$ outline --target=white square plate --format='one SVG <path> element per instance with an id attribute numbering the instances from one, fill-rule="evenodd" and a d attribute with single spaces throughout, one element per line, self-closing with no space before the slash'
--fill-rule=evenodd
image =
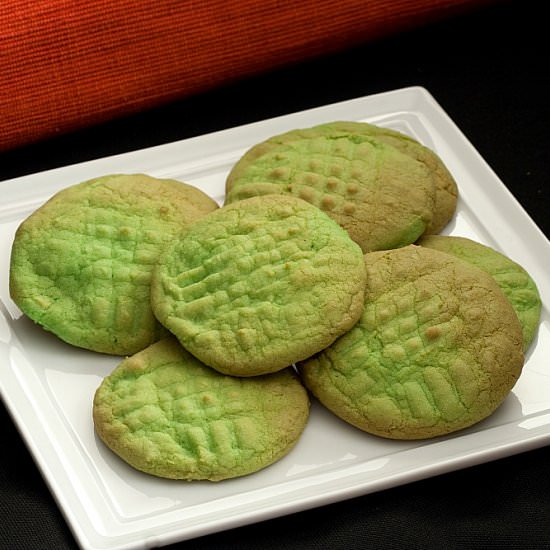
<path id="1" fill-rule="evenodd" d="M 1 182 L 0 231 L 0 387 L 2 396 L 81 547 L 92 550 L 114 550 L 147 548 L 163 545 L 372 492 L 538 447 L 550 443 L 550 295 L 550 243 L 428 92 L 421 88 L 413 87 L 334 104 L 186 140 Z M 525 267 L 537 283 L 544 304 L 539 332 L 527 357 L 524 370 L 512 393 L 494 415 L 476 426 L 450 436 L 419 442 L 388 441 L 370 436 L 347 425 L 314 403 L 309 423 L 297 446 L 281 461 L 251 476 L 216 483 L 161 480 L 133 470 L 102 445 L 95 436 L 91 415 L 92 397 L 102 378 L 114 368 L 118 359 L 70 347 L 28 321 L 10 299 L 8 288 L 9 255 L 16 226 L 53 193 L 69 185 L 103 174 L 144 172 L 154 176 L 180 179 L 200 188 L 222 203 L 225 177 L 234 162 L 252 144 L 277 133 L 333 120 L 367 121 L 408 133 L 437 152 L 456 178 L 460 193 L 457 214 L 444 233 L 469 237 L 501 251 Z"/>

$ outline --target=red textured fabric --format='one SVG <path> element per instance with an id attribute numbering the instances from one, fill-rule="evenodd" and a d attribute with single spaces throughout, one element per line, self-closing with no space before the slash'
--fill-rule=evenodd
<path id="1" fill-rule="evenodd" d="M 479 5 L 480 0 L 330 0 L 213 0 L 209 1 L 189 0 L 96 0 L 3 0 L 0 10 L 0 150 L 5 150 L 60 133 L 91 125 L 197 93 L 233 80 L 364 42 Z"/>

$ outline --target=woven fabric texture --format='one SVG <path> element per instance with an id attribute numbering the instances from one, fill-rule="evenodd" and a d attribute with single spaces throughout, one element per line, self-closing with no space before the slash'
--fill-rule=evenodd
<path id="1" fill-rule="evenodd" d="M 0 106 L 0 151 L 156 106 L 270 69 L 335 51 L 442 18 L 489 2 L 477 0 L 342 0 L 338 2 L 322 0 L 211 0 L 207 2 L 192 0 L 97 1 L 71 0 L 6 0 L 0 8 Z"/>

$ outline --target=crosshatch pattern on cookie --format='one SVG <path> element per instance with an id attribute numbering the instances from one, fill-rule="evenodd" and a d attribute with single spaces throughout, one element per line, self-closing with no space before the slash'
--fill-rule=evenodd
<path id="1" fill-rule="evenodd" d="M 321 130 L 327 133 L 336 132 L 350 133 L 370 136 L 392 147 L 426 165 L 431 174 L 435 184 L 435 205 L 432 219 L 425 233 L 434 234 L 440 232 L 447 224 L 455 213 L 458 195 L 458 187 L 456 181 L 439 156 L 432 150 L 410 136 L 392 129 L 364 122 L 348 121 L 334 121 L 316 127 L 317 131 Z"/>
<path id="2" fill-rule="evenodd" d="M 414 246 L 391 251 L 370 253 L 365 256 L 368 279 L 364 313 L 358 323 L 332 345 L 316 356 L 298 365 L 307 386 L 327 407 L 347 421 L 368 432 L 392 438 L 415 439 L 440 435 L 471 425 L 492 413 L 510 391 L 520 374 L 523 363 L 521 328 L 514 312 L 498 286 L 486 273 L 447 254 Z"/>
<path id="3" fill-rule="evenodd" d="M 97 351 L 119 354 L 132 353 L 154 341 L 164 331 L 153 316 L 150 305 L 150 281 L 152 269 L 164 244 L 173 236 L 180 233 L 187 223 L 216 208 L 216 203 L 198 190 L 174 180 L 160 180 L 142 175 L 114 175 L 95 179 L 63 190 L 25 220 L 18 229 L 13 247 L 10 271 L 10 290 L 15 301 L 28 316 L 69 343 Z"/>
<path id="4" fill-rule="evenodd" d="M 309 133 L 303 131 L 294 139 L 279 141 L 274 138 L 253 148 L 237 163 L 227 179 L 226 204 L 261 194 L 280 193 L 299 197 L 317 206 L 338 222 L 365 251 L 392 248 L 413 242 L 425 231 L 433 216 L 435 196 L 435 186 L 430 172 L 424 164 L 394 148 L 365 135 L 316 135 L 313 130 Z"/>
<path id="5" fill-rule="evenodd" d="M 275 462 L 290 450 L 304 429 L 309 413 L 309 399 L 295 372 L 290 369 L 259 377 L 240 378 L 223 375 L 204 365 L 182 348 L 175 339 L 169 338 L 157 343 L 121 363 L 103 382 L 97 391 L 94 401 L 94 420 L 97 432 L 109 447 L 131 465 L 149 474 L 176 479 L 201 480 L 219 480 L 248 474 Z"/>
<path id="6" fill-rule="evenodd" d="M 276 195 L 252 198 L 225 207 L 192 226 L 182 240 L 167 248 L 153 274 L 152 293 L 153 308 L 157 316 L 180 340 L 184 346 L 208 364 L 225 372 L 247 375 L 282 368 L 328 344 L 356 321 L 362 309 L 365 273 L 361 250 L 340 227 L 318 209 L 299 199 Z"/>

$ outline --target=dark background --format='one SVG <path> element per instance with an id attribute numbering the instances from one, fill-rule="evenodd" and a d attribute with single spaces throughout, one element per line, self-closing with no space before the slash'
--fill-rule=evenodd
<path id="1" fill-rule="evenodd" d="M 550 165 L 548 29 L 541 2 L 504 1 L 461 16 L 326 57 L 253 78 L 155 110 L 12 151 L 0 155 L 0 180 L 113 154 L 143 148 L 343 100 L 413 85 L 425 86 L 465 134 L 546 235 L 550 235 L 548 170 Z M 174 550 L 325 549 L 329 550 L 370 549 L 550 549 L 550 448 L 544 448 L 324 507 L 173 545 Z M 33 549 L 77 549 L 73 537 L 3 405 L 0 405 L 1 446 L 0 459 L 0 550 Z"/>

